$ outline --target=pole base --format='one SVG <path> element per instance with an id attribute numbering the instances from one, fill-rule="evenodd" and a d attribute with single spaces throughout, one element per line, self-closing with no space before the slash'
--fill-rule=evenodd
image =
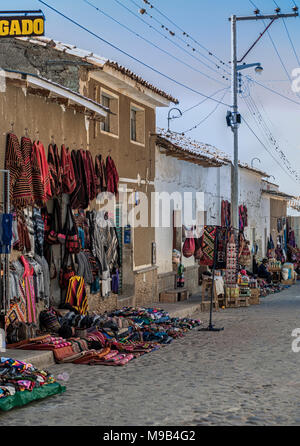
<path id="1" fill-rule="evenodd" d="M 220 328 L 215 328 L 214 325 L 210 324 L 209 323 L 208 327 L 204 328 L 199 328 L 198 331 L 211 331 L 218 332 L 224 330 L 224 327 Z"/>

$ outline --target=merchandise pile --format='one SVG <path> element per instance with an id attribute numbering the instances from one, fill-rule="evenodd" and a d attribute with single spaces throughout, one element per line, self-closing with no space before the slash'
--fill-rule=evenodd
<path id="1" fill-rule="evenodd" d="M 160 309 L 146 308 L 126 308 L 103 314 L 83 315 L 72 309 L 63 316 L 56 310 L 52 308 L 41 313 L 41 325 L 48 333 L 36 339 L 30 339 L 7 347 L 34 350 L 52 350 L 57 363 L 68 363 L 98 365 L 122 366 L 142 355 L 156 350 L 168 344 L 178 337 L 182 337 L 186 332 L 200 325 L 200 320 L 189 319 L 171 318 L 168 313 Z"/>
<path id="2" fill-rule="evenodd" d="M 65 387 L 60 385 L 50 373 L 46 371 L 38 370 L 34 367 L 31 364 L 5 357 L 0 357 L 0 410 L 7 411 L 15 407 L 25 405 L 34 400 L 41 399 L 51 395 L 61 393 L 65 391 Z"/>

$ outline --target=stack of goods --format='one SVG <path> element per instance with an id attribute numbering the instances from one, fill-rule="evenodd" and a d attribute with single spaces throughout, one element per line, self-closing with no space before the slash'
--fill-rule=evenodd
<path id="1" fill-rule="evenodd" d="M 238 267 L 238 243 L 234 231 L 229 236 L 229 240 L 227 244 L 226 264 L 225 283 L 228 288 L 235 288 L 237 283 Z"/>
<path id="2" fill-rule="evenodd" d="M 62 317 L 59 313 L 54 311 L 41 313 L 41 325 L 51 333 L 37 339 L 33 339 L 9 346 L 11 348 L 46 350 L 52 350 L 56 361 L 60 363 L 71 362 L 77 364 L 106 365 L 121 366 L 142 355 L 156 350 L 162 345 L 168 344 L 178 337 L 182 337 L 187 331 L 199 326 L 202 321 L 189 319 L 170 318 L 169 314 L 162 310 L 150 308 L 125 308 L 114 311 L 109 314 L 85 316 L 74 311 L 70 311 Z"/>
<path id="3" fill-rule="evenodd" d="M 242 300 L 245 301 L 246 305 L 250 304 L 249 303 L 249 299 L 251 295 L 249 283 L 249 278 L 245 270 L 241 270 L 241 273 L 238 274 L 239 294 L 240 300 L 240 304 Z"/>
<path id="4" fill-rule="evenodd" d="M 0 410 L 7 411 L 15 407 L 19 407 L 27 404 L 32 401 L 44 398 L 48 396 L 58 394 L 65 391 L 65 387 L 60 385 L 49 372 L 37 370 L 30 364 L 20 361 L 14 360 L 10 358 L 0 357 Z"/>

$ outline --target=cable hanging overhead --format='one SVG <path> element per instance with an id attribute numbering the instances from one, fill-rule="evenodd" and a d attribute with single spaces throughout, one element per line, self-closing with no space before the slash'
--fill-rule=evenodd
<path id="1" fill-rule="evenodd" d="M 188 86 L 165 74 L 161 72 L 157 69 L 143 62 L 134 56 L 128 53 L 100 36 L 79 23 L 68 16 L 42 0 L 37 0 L 41 3 L 59 15 L 72 23 L 96 38 L 101 41 L 105 43 L 114 49 L 138 63 L 149 69 L 157 74 L 158 74 L 172 82 L 192 92 L 201 96 L 209 99 L 214 102 L 219 103 L 227 107 L 230 107 L 230 105 L 217 100 L 203 93 Z"/>
<path id="2" fill-rule="evenodd" d="M 118 0 L 114 0 L 115 2 L 116 3 L 143 23 L 152 30 L 153 30 L 173 45 L 178 48 L 190 57 L 199 62 L 207 68 L 212 71 L 216 73 L 224 79 L 229 80 L 228 76 L 232 75 L 231 74 L 231 73 L 223 69 L 220 69 L 227 75 L 222 75 L 217 69 L 213 68 L 206 63 L 198 57 L 191 53 L 183 47 L 175 42 L 167 36 L 163 34 L 160 30 L 151 25 L 141 17 L 128 8 L 121 2 Z M 205 59 L 205 56 L 201 56 L 204 57 Z"/>
<path id="3" fill-rule="evenodd" d="M 82 1 L 97 10 L 98 13 L 102 14 L 122 27 L 128 31 L 136 36 L 165 54 L 166 54 L 175 60 L 194 71 L 199 73 L 205 77 L 223 85 L 227 85 L 222 82 L 207 74 L 194 67 L 180 59 L 169 52 L 165 50 L 160 47 L 142 36 L 135 31 L 132 30 L 132 29 L 120 22 L 116 19 L 105 12 L 101 9 L 97 7 L 89 1 L 88 0 L 84 0 Z"/>
<path id="4" fill-rule="evenodd" d="M 179 26 L 174 23 L 167 17 L 163 15 L 168 20 L 175 26 L 182 31 L 182 34 L 188 38 L 192 39 L 194 42 L 208 53 L 208 55 L 214 57 L 218 61 L 218 65 L 210 59 L 188 43 L 184 39 L 177 35 L 177 33 L 169 29 L 169 27 L 164 24 L 157 19 L 152 15 L 149 14 L 146 9 L 142 8 L 133 0 L 128 0 L 133 4 L 139 8 L 140 14 L 145 14 L 155 21 L 160 25 L 162 29 L 166 30 L 171 36 L 176 38 L 183 42 L 186 46 L 194 52 L 197 52 L 203 57 L 210 63 L 214 64 L 219 70 L 223 66 L 227 66 L 230 70 L 230 66 L 222 60 L 216 56 L 209 50 L 197 41 L 190 36 L 189 34 L 182 30 Z M 154 6 L 144 0 L 142 0 L 152 8 L 154 8 Z M 224 71 L 229 75 L 231 74 L 223 68 L 223 72 Z M 155 6 L 155 8 L 160 14 L 160 12 Z"/>

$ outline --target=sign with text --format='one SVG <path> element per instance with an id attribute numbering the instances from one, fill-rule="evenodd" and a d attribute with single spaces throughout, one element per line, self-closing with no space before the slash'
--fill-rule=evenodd
<path id="1" fill-rule="evenodd" d="M 40 15 L 34 16 L 6 16 L 0 15 L 0 37 L 15 37 L 38 36 L 43 36 L 45 32 L 45 20 L 44 16 Z"/>

